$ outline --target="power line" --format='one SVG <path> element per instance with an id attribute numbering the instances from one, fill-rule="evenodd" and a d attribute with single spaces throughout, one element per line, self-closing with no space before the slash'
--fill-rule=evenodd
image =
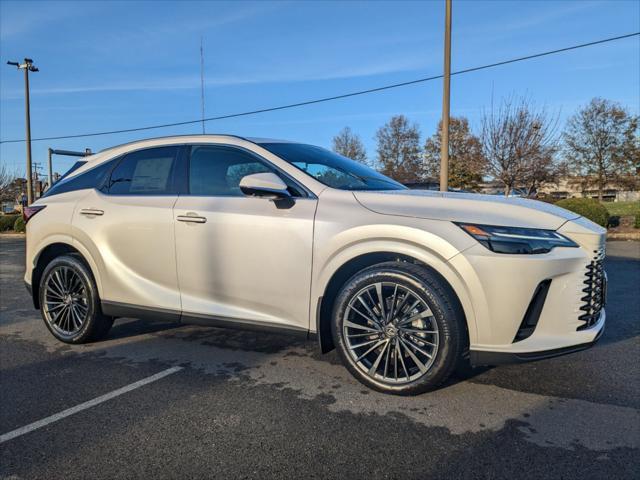
<path id="1" fill-rule="evenodd" d="M 40 141 L 67 139 L 98 136 L 117 134 L 188 125 L 253 115 L 305 106 L 358 96 L 441 79 L 443 75 L 432 76 L 359 91 L 278 106 L 200 119 L 125 129 L 89 133 L 35 138 L 31 142 Z M 451 75 L 459 75 L 496 67 L 533 59 L 588 47 L 624 39 L 640 35 L 640 31 L 628 34 L 617 36 L 534 54 L 452 72 Z M 25 139 L 0 140 L 0 144 L 25 142 Z"/>

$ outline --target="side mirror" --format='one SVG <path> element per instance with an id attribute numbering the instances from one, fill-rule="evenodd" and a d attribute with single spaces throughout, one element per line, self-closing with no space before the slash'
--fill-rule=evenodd
<path id="1" fill-rule="evenodd" d="M 274 173 L 268 172 L 266 173 L 259 173 L 247 175 L 241 179 L 239 186 L 244 195 L 251 196 L 263 197 L 274 200 L 291 197 L 287 185 Z"/>

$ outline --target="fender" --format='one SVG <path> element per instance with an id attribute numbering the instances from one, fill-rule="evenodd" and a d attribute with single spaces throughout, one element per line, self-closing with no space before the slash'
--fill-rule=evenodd
<path id="1" fill-rule="evenodd" d="M 469 290 L 461 275 L 453 267 L 446 258 L 425 246 L 424 242 L 418 243 L 387 238 L 370 238 L 365 240 L 345 246 L 330 257 L 321 265 L 314 269 L 318 273 L 314 275 L 310 311 L 310 332 L 317 333 L 316 320 L 319 314 L 318 308 L 332 278 L 341 267 L 363 255 L 386 253 L 412 258 L 437 272 L 447 281 L 459 299 L 466 317 L 470 343 L 475 343 L 478 334 L 477 330 L 476 317 L 473 307 Z M 434 236 L 427 232 L 419 231 L 423 236 Z M 397 235 L 397 230 L 402 227 L 394 226 Z"/>
<path id="2" fill-rule="evenodd" d="M 24 279 L 27 284 L 31 284 L 33 272 L 38 262 L 43 251 L 52 244 L 64 244 L 73 247 L 71 235 L 65 234 L 55 234 L 46 237 L 32 248 L 28 241 L 26 244 L 26 266 L 25 277 Z"/>
<path id="3" fill-rule="evenodd" d="M 104 271 L 104 262 L 101 256 L 98 255 L 98 258 L 94 258 L 87 247 L 83 243 L 79 241 L 76 235 L 74 234 L 72 246 L 77 249 L 87 262 L 93 275 L 100 298 L 104 300 L 103 283 L 99 272 Z M 99 252 L 96 246 L 95 250 Z"/>

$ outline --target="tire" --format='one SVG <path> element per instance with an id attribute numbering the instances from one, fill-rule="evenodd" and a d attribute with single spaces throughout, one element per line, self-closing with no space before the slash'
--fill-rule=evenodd
<path id="1" fill-rule="evenodd" d="M 53 259 L 46 267 L 41 277 L 39 288 L 39 297 L 42 317 L 45 324 L 54 337 L 63 342 L 71 344 L 80 344 L 104 338 L 108 333 L 113 323 L 113 318 L 105 316 L 101 313 L 98 292 L 91 272 L 81 260 L 74 256 L 65 255 Z"/>
<path id="2" fill-rule="evenodd" d="M 436 388 L 444 382 L 455 369 L 464 350 L 467 336 L 464 315 L 454 294 L 446 283 L 436 274 L 423 267 L 405 262 L 395 262 L 381 263 L 365 269 L 353 276 L 342 288 L 333 307 L 332 330 L 334 343 L 345 366 L 361 383 L 375 390 L 396 395 L 416 395 Z M 382 312 L 380 296 L 384 299 Z"/>

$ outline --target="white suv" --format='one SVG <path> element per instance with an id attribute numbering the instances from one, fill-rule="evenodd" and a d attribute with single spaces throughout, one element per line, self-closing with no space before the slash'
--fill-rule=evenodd
<path id="1" fill-rule="evenodd" d="M 411 190 L 365 166 L 318 147 L 296 143 L 218 135 L 200 135 L 150 139 L 108 149 L 81 163 L 24 212 L 28 221 L 25 281 L 49 331 L 62 342 L 80 343 L 104 337 L 117 316 L 169 320 L 205 325 L 284 330 L 317 337 L 322 352 L 337 348 L 344 363 L 358 380 L 379 391 L 413 395 L 440 385 L 461 362 L 481 365 L 538 359 L 583 349 L 593 344 L 604 330 L 606 278 L 603 268 L 605 230 L 574 213 L 547 204 L 517 198 Z"/>

